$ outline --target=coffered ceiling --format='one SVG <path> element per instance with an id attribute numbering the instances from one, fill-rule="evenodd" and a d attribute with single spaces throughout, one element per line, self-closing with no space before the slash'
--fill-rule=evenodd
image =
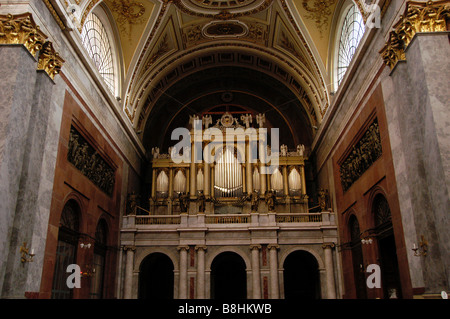
<path id="1" fill-rule="evenodd" d="M 330 103 L 328 87 L 329 81 L 328 69 L 329 45 L 332 34 L 334 14 L 342 4 L 343 0 L 104 0 L 115 21 L 120 38 L 125 74 L 125 81 L 121 95 L 124 111 L 137 132 L 145 129 L 148 119 L 159 99 L 176 83 L 196 72 L 215 67 L 233 66 L 260 72 L 275 79 L 289 89 L 298 100 L 311 127 L 319 125 Z M 79 5 L 83 8 L 83 16 L 96 5 L 100 4 L 100 0 L 87 0 Z"/>

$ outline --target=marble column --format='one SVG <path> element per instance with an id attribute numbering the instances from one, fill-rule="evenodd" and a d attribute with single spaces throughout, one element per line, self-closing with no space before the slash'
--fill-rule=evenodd
<path id="1" fill-rule="evenodd" d="M 189 249 L 189 246 L 179 246 L 178 249 L 180 253 L 180 259 L 179 263 L 180 267 L 179 274 L 179 299 L 187 299 L 187 261 L 187 253 Z"/>
<path id="2" fill-rule="evenodd" d="M 131 299 L 132 297 L 132 282 L 134 263 L 134 253 L 136 248 L 133 246 L 125 246 L 123 251 L 126 251 L 126 261 L 125 272 L 124 293 L 124 299 Z"/>
<path id="3" fill-rule="evenodd" d="M 252 245 L 250 246 L 251 252 L 252 278 L 253 298 L 254 299 L 261 299 L 261 292 L 260 271 L 260 254 L 259 252 L 261 248 L 261 245 Z"/>
<path id="4" fill-rule="evenodd" d="M 335 245 L 334 243 L 325 243 L 321 246 L 324 250 L 326 276 L 327 298 L 330 299 L 336 299 L 336 291 L 334 275 L 333 259 L 332 254 L 332 249 L 334 249 Z"/>
<path id="5" fill-rule="evenodd" d="M 269 249 L 269 255 L 270 277 L 270 298 L 273 299 L 279 299 L 279 292 L 278 271 L 278 254 L 277 250 L 279 249 L 279 245 L 273 244 L 269 244 L 267 248 Z"/>
<path id="6" fill-rule="evenodd" d="M 197 299 L 205 299 L 205 256 L 206 246 L 200 245 L 199 245 L 195 247 L 195 248 L 197 252 Z"/>

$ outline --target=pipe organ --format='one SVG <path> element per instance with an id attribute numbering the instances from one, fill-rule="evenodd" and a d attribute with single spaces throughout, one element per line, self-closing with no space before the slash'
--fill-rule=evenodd
<path id="1" fill-rule="evenodd" d="M 261 152 L 265 147 L 254 147 L 267 144 L 266 135 L 260 133 L 268 131 L 263 126 L 264 122 L 259 114 L 259 127 L 250 129 L 248 122 L 243 125 L 229 113 L 225 113 L 214 126 L 208 127 L 207 123 L 212 123 L 194 117 L 190 119 L 204 122 L 200 129 L 195 130 L 194 124 L 189 132 L 189 140 L 191 144 L 191 151 L 195 149 L 193 144 L 202 145 L 204 158 L 195 160 L 193 151 L 184 157 L 191 160 L 181 162 L 173 160 L 172 156 L 174 147 L 170 147 L 167 154 L 160 153 L 158 148 L 152 149 L 152 187 L 150 201 L 150 214 L 160 215 L 184 213 L 199 213 L 199 207 L 205 208 L 205 213 L 214 214 L 230 212 L 222 207 L 233 207 L 232 213 L 269 212 L 272 208 L 278 213 L 308 213 L 308 199 L 306 192 L 304 162 L 306 158 L 303 145 L 298 145 L 295 150 L 288 150 L 286 145 L 267 153 Z M 214 140 L 214 147 L 211 153 L 205 152 L 205 147 L 212 141 L 203 137 L 209 137 L 211 129 L 222 134 L 222 144 Z M 272 171 L 268 175 L 265 169 L 273 164 L 275 155 L 277 159 Z M 252 199 L 256 193 L 259 203 L 254 203 Z M 271 199 L 275 202 L 274 206 L 267 204 Z M 267 155 L 273 160 L 267 162 Z M 252 116 L 247 114 L 247 118 Z"/>

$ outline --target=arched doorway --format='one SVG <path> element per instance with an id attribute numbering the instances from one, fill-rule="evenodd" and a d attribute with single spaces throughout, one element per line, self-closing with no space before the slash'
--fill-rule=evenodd
<path id="1" fill-rule="evenodd" d="M 77 254 L 77 246 L 80 235 L 79 231 L 80 225 L 80 216 L 81 212 L 78 204 L 75 200 L 71 199 L 65 205 L 61 214 L 56 251 L 55 267 L 52 286 L 51 297 L 53 299 L 69 299 L 73 298 L 73 289 L 69 289 L 66 283 L 66 281 L 68 274 L 66 271 L 68 265 L 72 264 L 76 264 Z"/>
<path id="2" fill-rule="evenodd" d="M 360 234 L 361 234 L 359 223 L 355 215 L 352 215 L 349 220 L 350 240 L 351 251 L 353 268 L 356 296 L 357 299 L 366 299 L 367 297 L 365 272 L 364 271 L 363 251 L 362 251 Z"/>
<path id="3" fill-rule="evenodd" d="M 382 284 L 383 294 L 384 298 L 401 298 L 402 294 L 399 273 L 394 233 L 389 205 L 385 197 L 381 194 L 377 194 L 374 199 L 372 205 L 372 211 L 375 221 L 375 227 L 374 232 L 376 236 L 378 245 Z"/>
<path id="4" fill-rule="evenodd" d="M 140 267 L 139 278 L 139 288 L 138 295 L 139 299 L 173 299 L 174 275 L 174 267 L 170 258 L 166 255 L 162 253 L 152 253 L 143 260 Z"/>
<path id="5" fill-rule="evenodd" d="M 211 299 L 247 299 L 246 267 L 245 262 L 238 254 L 231 252 L 224 252 L 215 257 L 211 265 Z"/>
<path id="6" fill-rule="evenodd" d="M 283 277 L 284 275 L 284 289 L 285 299 L 293 300 L 308 299 L 320 299 L 320 280 L 317 260 L 309 252 L 303 251 L 294 251 L 287 256 L 283 264 L 284 270 Z"/>

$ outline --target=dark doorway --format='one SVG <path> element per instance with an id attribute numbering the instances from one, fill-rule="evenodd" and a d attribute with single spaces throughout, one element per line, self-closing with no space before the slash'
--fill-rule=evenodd
<path id="1" fill-rule="evenodd" d="M 320 282 L 318 266 L 317 262 L 314 256 L 305 251 L 295 251 L 288 255 L 283 265 L 284 269 L 284 287 L 285 299 L 293 300 L 308 299 L 320 299 Z"/>
<path id="2" fill-rule="evenodd" d="M 356 295 L 356 299 L 367 299 L 366 282 L 364 267 L 363 254 L 361 245 L 361 241 L 360 236 L 361 233 L 358 220 L 353 214 L 349 220 L 349 225 L 351 241 L 350 243 L 352 260 L 353 269 L 355 285 Z"/>
<path id="3" fill-rule="evenodd" d="M 174 275 L 174 267 L 170 258 L 162 253 L 153 253 L 146 257 L 141 264 L 139 276 L 139 299 L 173 299 Z"/>
<path id="4" fill-rule="evenodd" d="M 237 254 L 232 252 L 224 252 L 215 257 L 211 266 L 211 299 L 247 299 L 246 266 L 244 260 Z"/>
<path id="5" fill-rule="evenodd" d="M 402 298 L 402 295 L 397 256 L 396 251 L 395 239 L 393 231 L 392 219 L 390 209 L 386 199 L 383 195 L 379 194 L 375 196 L 372 206 L 372 210 L 375 221 L 375 232 L 378 244 L 380 265 L 382 276 L 383 297 L 387 299 L 390 298 Z"/>

